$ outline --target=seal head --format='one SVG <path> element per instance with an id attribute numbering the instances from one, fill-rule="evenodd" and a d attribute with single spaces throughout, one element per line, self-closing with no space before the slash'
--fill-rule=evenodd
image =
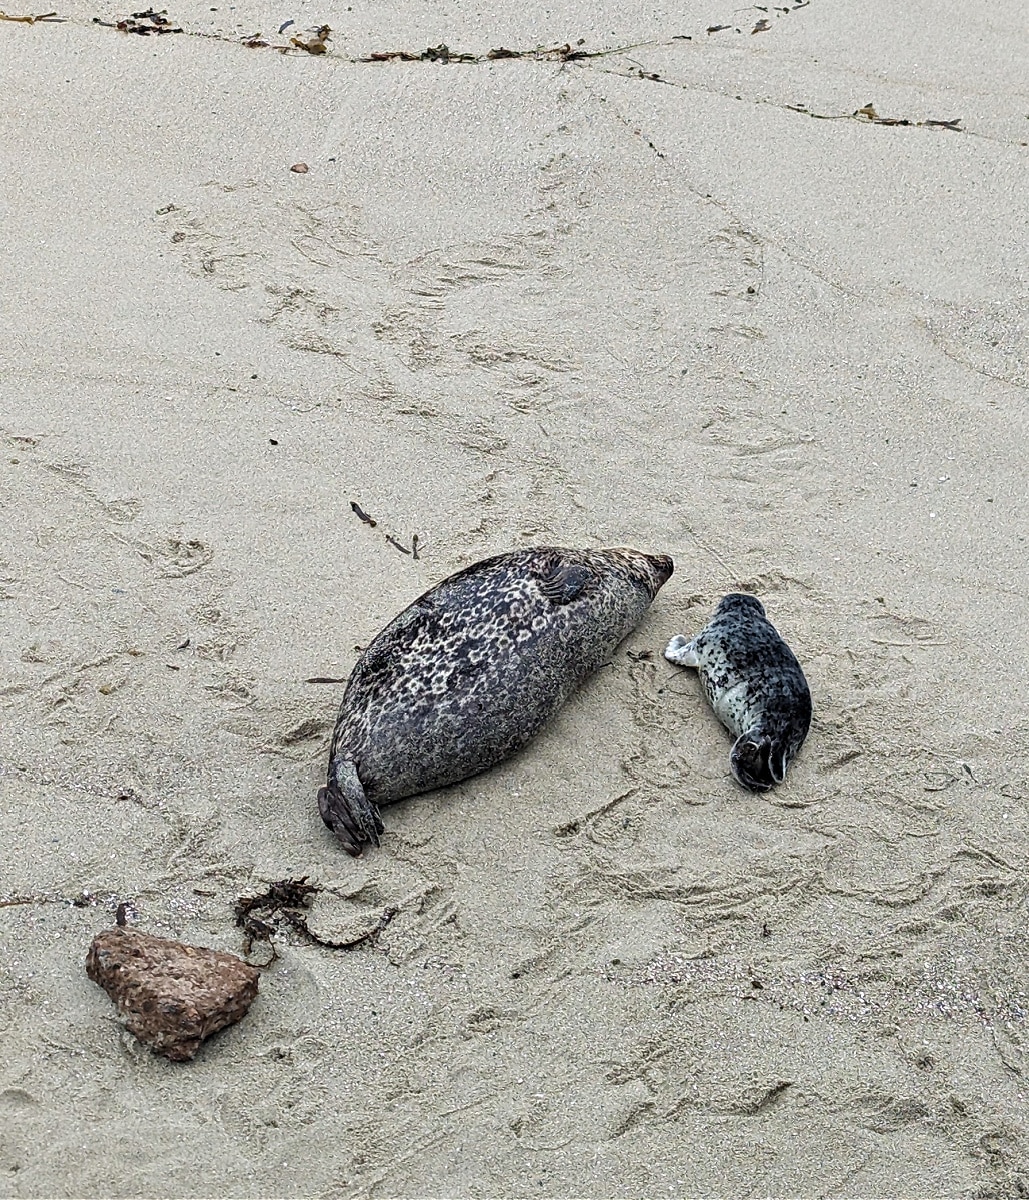
<path id="1" fill-rule="evenodd" d="M 703 690 L 717 717 L 737 739 L 730 754 L 731 771 L 739 783 L 752 791 L 766 791 L 783 782 L 790 762 L 797 754 L 809 730 L 812 712 L 810 691 L 799 662 L 768 619 L 760 600 L 750 595 L 732 592 L 721 600 L 710 623 L 691 640 L 679 634 L 668 643 L 664 656 L 673 663 L 697 668 Z"/>
<path id="2" fill-rule="evenodd" d="M 356 855 L 382 832 L 380 806 L 468 778 L 501 762 L 534 737 L 578 685 L 606 661 L 622 639 L 636 627 L 674 568 L 670 557 L 621 548 L 591 551 L 541 547 L 503 554 L 472 565 L 442 581 L 402 612 L 375 638 L 357 662 L 347 684 L 331 744 L 326 785 L 318 794 L 321 817 L 349 853 Z"/>

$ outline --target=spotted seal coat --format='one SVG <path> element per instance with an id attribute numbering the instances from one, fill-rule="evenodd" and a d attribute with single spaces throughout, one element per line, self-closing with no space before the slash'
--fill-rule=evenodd
<path id="1" fill-rule="evenodd" d="M 331 743 L 327 782 L 317 795 L 322 819 L 352 856 L 383 830 L 379 808 L 403 798 L 455 783 L 498 764 L 534 737 L 576 687 L 607 660 L 620 641 L 635 628 L 673 569 L 671 558 L 623 548 L 588 551 L 539 546 L 488 558 L 443 580 L 397 616 L 368 646 L 349 678 Z"/>
<path id="2" fill-rule="evenodd" d="M 675 664 L 697 667 L 702 688 L 718 719 L 737 738 L 730 755 L 731 772 L 740 784 L 754 791 L 765 791 L 782 782 L 791 761 L 798 752 L 808 732 L 812 713 L 810 689 L 797 659 L 766 616 L 764 606 L 753 596 L 734 592 L 721 599 L 709 624 L 691 640 L 679 634 L 668 643 L 664 656 Z"/>

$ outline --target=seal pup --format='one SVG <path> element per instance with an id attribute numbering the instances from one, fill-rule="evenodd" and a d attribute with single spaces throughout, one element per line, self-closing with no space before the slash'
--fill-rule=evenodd
<path id="1" fill-rule="evenodd" d="M 614 649 L 638 624 L 673 569 L 672 558 L 625 548 L 586 551 L 539 546 L 484 559 L 440 582 L 393 619 L 363 652 L 348 681 L 331 742 L 326 786 L 317 793 L 322 819 L 354 857 L 384 829 L 378 808 L 404 798 L 458 782 L 498 764 L 534 737 L 578 685 L 608 660 Z"/>
<path id="2" fill-rule="evenodd" d="M 763 605 L 753 596 L 733 592 L 721 599 L 709 624 L 691 640 L 681 634 L 671 639 L 664 652 L 669 662 L 697 668 L 703 691 L 718 719 L 737 738 L 730 755 L 731 771 L 738 782 L 752 791 L 767 791 L 784 780 L 788 766 L 802 745 L 810 725 L 812 706 L 808 684 L 796 657 L 767 618 Z"/>

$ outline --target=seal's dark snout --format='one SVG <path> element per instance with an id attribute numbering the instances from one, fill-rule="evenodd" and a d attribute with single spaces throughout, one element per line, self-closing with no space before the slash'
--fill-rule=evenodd
<path id="1" fill-rule="evenodd" d="M 658 588 L 664 585 L 672 575 L 674 570 L 674 566 L 673 559 L 667 555 L 650 555 L 648 557 L 656 578 Z"/>
<path id="2" fill-rule="evenodd" d="M 753 791 L 761 792 L 770 790 L 778 782 L 782 782 L 783 774 L 776 778 L 772 764 L 773 746 L 770 737 L 764 736 L 756 739 L 744 734 L 733 747 L 730 758 L 731 769 L 734 776 L 741 785 Z"/>

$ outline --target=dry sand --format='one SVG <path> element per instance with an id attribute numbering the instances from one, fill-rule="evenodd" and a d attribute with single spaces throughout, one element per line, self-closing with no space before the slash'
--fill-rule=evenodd
<path id="1" fill-rule="evenodd" d="M 4 197 L 0 649 L 0 1191 L 5 1196 L 1025 1196 L 1029 1190 L 1029 756 L 1026 412 L 1029 260 L 1025 3 L 810 5 L 798 8 L 428 3 L 172 5 L 184 35 L 134 37 L 91 22 L 126 10 L 69 0 L 65 23 L 1 24 Z M 375 631 L 422 590 L 465 563 L 515 545 L 627 543 L 675 555 L 676 573 L 640 630 L 526 753 L 482 779 L 387 810 L 384 846 L 352 862 L 322 828 L 314 801 L 340 687 L 304 681 L 346 674 Z M 307 875 L 321 886 L 311 927 L 341 939 L 400 908 L 376 946 L 335 953 L 284 932 L 251 1014 L 182 1066 L 154 1057 L 121 1031 L 108 998 L 83 973 L 86 946 L 126 899 L 147 931 L 239 952 L 233 905 L 273 880 Z M 660 659 L 668 636 L 696 628 L 727 589 L 753 589 L 805 664 L 817 706 L 813 732 L 786 785 L 768 797 L 743 794 L 728 777 L 728 738 L 703 705 L 695 678 Z M 442 44 L 478 55 L 501 46 L 634 47 L 596 59 L 357 63 L 363 55 Z M 325 20 L 334 28 L 328 57 L 239 45 L 258 30 L 274 43 Z M 417 531 L 419 562 L 385 542 Z M 902 126 L 850 116 L 867 103 Z M 380 521 L 372 530 L 349 510 L 354 499 Z"/>

